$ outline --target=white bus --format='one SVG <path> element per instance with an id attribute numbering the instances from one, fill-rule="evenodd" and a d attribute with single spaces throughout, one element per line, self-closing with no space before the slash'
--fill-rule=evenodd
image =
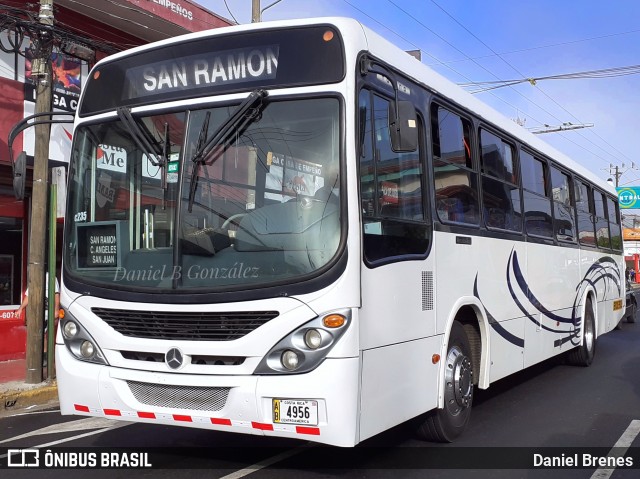
<path id="1" fill-rule="evenodd" d="M 453 441 L 468 424 L 474 391 L 550 357 L 566 353 L 571 363 L 591 364 L 598 337 L 614 328 L 622 316 L 625 293 L 620 218 L 615 192 L 606 183 L 354 20 L 329 18 L 237 26 L 170 39 L 110 56 L 93 67 L 83 91 L 75 122 L 69 175 L 61 301 L 64 313 L 55 348 L 61 413 L 307 440 L 348 447 L 413 418 L 420 435 L 436 441 Z"/>

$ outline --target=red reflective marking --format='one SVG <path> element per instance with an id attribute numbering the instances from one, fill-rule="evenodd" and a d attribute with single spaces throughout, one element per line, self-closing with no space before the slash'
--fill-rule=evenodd
<path id="1" fill-rule="evenodd" d="M 210 418 L 212 424 L 221 425 L 231 426 L 232 424 L 230 419 L 216 418 Z"/>
<path id="2" fill-rule="evenodd" d="M 104 409 L 104 414 L 106 415 L 117 416 L 121 416 L 121 414 L 119 410 L 111 409 Z"/>
<path id="3" fill-rule="evenodd" d="M 296 426 L 296 432 L 299 434 L 316 435 L 320 435 L 320 429 L 318 428 L 310 427 Z"/>
<path id="4" fill-rule="evenodd" d="M 137 412 L 138 417 L 143 418 L 152 419 L 156 419 L 156 417 L 154 413 L 150 412 Z"/>
<path id="5" fill-rule="evenodd" d="M 273 426 L 274 425 L 261 423 L 253 422 L 251 423 L 253 428 L 261 430 L 273 431 Z"/>
<path id="6" fill-rule="evenodd" d="M 75 404 L 74 405 L 75 410 L 82 412 L 90 412 L 88 407 L 86 406 Z"/>
<path id="7" fill-rule="evenodd" d="M 178 415 L 174 414 L 173 417 L 174 420 L 179 421 L 188 422 L 192 422 L 192 418 L 190 416 L 182 415 Z"/>

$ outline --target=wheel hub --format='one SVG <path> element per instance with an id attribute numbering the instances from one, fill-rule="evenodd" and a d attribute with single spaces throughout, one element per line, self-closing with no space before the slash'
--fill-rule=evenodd
<path id="1" fill-rule="evenodd" d="M 473 389 L 473 372 L 470 359 L 457 347 L 453 347 L 449 352 L 446 363 L 445 380 L 445 406 L 451 415 L 456 415 L 471 405 Z"/>

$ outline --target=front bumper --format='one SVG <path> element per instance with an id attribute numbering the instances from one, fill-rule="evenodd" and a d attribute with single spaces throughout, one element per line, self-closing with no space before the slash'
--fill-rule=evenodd
<path id="1" fill-rule="evenodd" d="M 132 370 L 88 363 L 76 360 L 62 344 L 56 348 L 56 362 L 61 413 L 105 417 L 118 420 L 190 427 L 258 435 L 300 439 L 340 446 L 354 446 L 358 441 L 357 435 L 359 358 L 326 359 L 317 369 L 305 374 L 269 376 L 237 376 L 181 374 Z M 277 424 L 273 422 L 272 398 L 310 399 L 318 401 L 318 425 Z M 206 400 L 188 401 L 184 397 L 196 395 L 200 399 L 210 393 L 221 395 L 222 399 L 210 406 Z M 153 394 L 140 394 L 140 388 Z"/>

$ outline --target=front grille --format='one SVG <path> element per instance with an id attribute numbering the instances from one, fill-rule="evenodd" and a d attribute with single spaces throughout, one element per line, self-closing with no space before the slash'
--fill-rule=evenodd
<path id="1" fill-rule="evenodd" d="M 230 389 L 229 387 L 205 387 L 165 385 L 145 383 L 134 381 L 126 381 L 129 387 L 136 400 L 145 405 L 176 409 L 183 409 L 203 411 L 219 411 L 224 408 Z"/>
<path id="2" fill-rule="evenodd" d="M 203 355 L 191 355 L 191 364 L 200 365 L 219 365 L 234 366 L 241 365 L 245 361 L 245 357 L 225 356 Z M 165 353 L 130 351 L 120 351 L 123 357 L 128 360 L 165 363 Z"/>
<path id="3" fill-rule="evenodd" d="M 101 308 L 92 308 L 92 312 L 121 334 L 132 337 L 152 339 L 226 341 L 231 341 L 242 337 L 279 315 L 277 311 L 249 312 L 180 312 L 136 311 Z"/>

